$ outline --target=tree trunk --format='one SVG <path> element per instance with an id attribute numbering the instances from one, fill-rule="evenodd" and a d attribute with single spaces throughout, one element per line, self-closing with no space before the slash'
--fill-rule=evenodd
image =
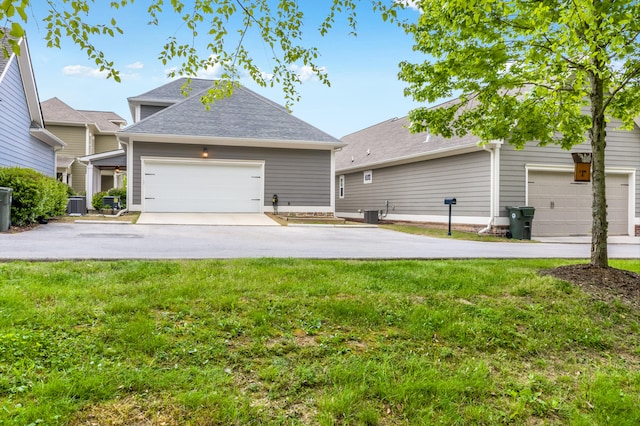
<path id="1" fill-rule="evenodd" d="M 608 267 L 608 251 L 607 244 L 608 228 L 605 178 L 605 150 L 606 144 L 604 100 L 604 83 L 598 75 L 591 75 L 591 92 L 590 97 L 592 126 L 590 130 L 590 135 L 592 154 L 592 231 L 591 254 L 591 265 L 595 267 Z"/>

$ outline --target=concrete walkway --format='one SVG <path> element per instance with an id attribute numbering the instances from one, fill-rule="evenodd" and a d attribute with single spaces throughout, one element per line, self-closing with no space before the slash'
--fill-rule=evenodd
<path id="1" fill-rule="evenodd" d="M 280 226 L 276 221 L 261 213 L 231 213 L 227 214 L 223 213 L 145 213 L 140 213 L 137 224 L 148 225 L 198 225 L 221 226 Z"/>
<path id="2" fill-rule="evenodd" d="M 568 237 L 534 237 L 533 240 L 546 243 L 580 244 L 591 244 L 591 236 L 570 236 Z M 623 244 L 640 245 L 640 237 L 622 236 L 610 236 L 608 239 L 608 244 Z"/>

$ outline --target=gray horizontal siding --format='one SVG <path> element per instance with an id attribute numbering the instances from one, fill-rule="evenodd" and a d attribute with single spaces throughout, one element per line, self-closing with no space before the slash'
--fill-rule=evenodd
<path id="1" fill-rule="evenodd" d="M 385 208 L 385 200 L 389 201 L 389 213 L 407 215 L 439 215 L 448 214 L 448 207 L 444 205 L 444 198 L 455 197 L 458 203 L 455 208 L 455 216 L 488 216 L 490 200 L 490 154 L 484 151 L 384 168 L 374 169 L 372 183 L 363 184 L 363 172 L 345 174 L 345 197 L 341 200 L 337 195 L 335 212 L 354 213 L 361 209 L 381 210 Z M 339 194 L 339 179 L 336 179 L 336 194 Z"/>
<path id="2" fill-rule="evenodd" d="M 166 108 L 166 106 L 146 105 L 141 105 L 140 108 L 140 120 L 142 120 Z"/>
<path id="3" fill-rule="evenodd" d="M 0 84 L 0 166 L 17 166 L 31 168 L 49 176 L 55 176 L 55 156 L 53 148 L 32 136 L 29 131 L 31 123 L 25 92 L 23 87 L 17 60 L 13 59 L 10 64 Z"/>
<path id="4" fill-rule="evenodd" d="M 575 147 L 570 151 L 563 150 L 558 146 L 539 147 L 530 142 L 523 150 L 516 150 L 506 143 L 501 150 L 501 181 L 500 196 L 501 216 L 507 216 L 503 206 L 514 205 L 525 205 L 525 164 L 564 165 L 574 167 L 571 152 L 591 152 L 589 141 Z M 640 165 L 640 130 L 636 127 L 630 131 L 617 129 L 620 125 L 620 121 L 612 120 L 607 126 L 607 142 L 605 162 L 607 167 L 635 168 L 638 172 L 636 174 L 636 209 L 635 216 L 640 218 Z"/>
<path id="5" fill-rule="evenodd" d="M 265 206 L 271 206 L 271 198 L 272 194 L 278 194 L 279 206 L 331 206 L 331 152 L 324 150 L 280 149 L 244 147 L 216 146 L 208 146 L 209 159 L 256 160 L 265 162 Z M 153 157 L 200 158 L 204 145 L 165 144 L 159 143 L 135 142 L 133 149 L 133 204 L 141 204 L 141 157 L 146 156 Z"/>

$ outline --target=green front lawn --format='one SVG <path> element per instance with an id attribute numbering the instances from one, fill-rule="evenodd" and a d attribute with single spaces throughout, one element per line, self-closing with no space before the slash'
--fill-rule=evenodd
<path id="1" fill-rule="evenodd" d="M 343 424 L 395 425 L 432 424 L 640 424 L 640 314 L 619 301 L 598 301 L 570 284 L 535 272 L 572 261 L 536 260 L 414 261 L 323 261 L 259 260 L 145 262 L 141 261 L 28 263 L 22 262 L 0 264 L 0 424 L 152 425 Z M 612 266 L 640 272 L 638 261 L 612 261 Z"/>

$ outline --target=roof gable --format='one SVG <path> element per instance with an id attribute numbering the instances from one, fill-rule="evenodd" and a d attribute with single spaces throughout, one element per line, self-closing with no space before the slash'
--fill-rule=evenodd
<path id="1" fill-rule="evenodd" d="M 290 141 L 331 142 L 340 143 L 337 139 L 290 114 L 285 108 L 242 86 L 235 88 L 232 96 L 217 101 L 207 109 L 201 102 L 201 96 L 216 83 L 211 80 L 200 80 L 198 84 L 208 83 L 206 88 L 186 98 L 182 97 L 181 101 L 146 118 L 124 129 L 123 134 L 143 134 L 188 136 L 220 138 Z"/>

